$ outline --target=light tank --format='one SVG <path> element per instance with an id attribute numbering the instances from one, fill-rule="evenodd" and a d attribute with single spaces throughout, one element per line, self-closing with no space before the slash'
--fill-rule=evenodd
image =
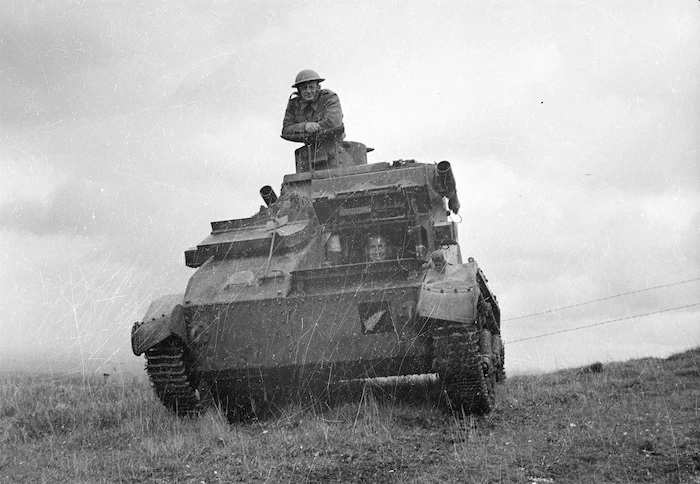
<path id="1" fill-rule="evenodd" d="M 342 140 L 336 131 L 303 140 L 306 144 L 295 151 L 296 173 L 285 175 L 278 198 L 269 185 L 259 191 L 265 203 L 253 217 L 213 222 L 211 234 L 195 247 L 185 251 L 186 266 L 196 269 L 183 294 L 164 296 L 152 302 L 142 321 L 133 324 L 131 339 L 134 355 L 145 354 L 147 372 L 157 395 L 166 407 L 181 415 L 201 412 L 204 401 L 213 400 L 234 416 L 257 414 L 271 405 L 280 406 L 299 396 L 319 396 L 344 383 L 380 377 L 431 375 L 448 407 L 461 412 L 482 414 L 493 410 L 495 383 L 504 377 L 504 348 L 500 334 L 500 309 L 483 273 L 474 259 L 462 260 L 453 214 L 460 210 L 451 163 L 421 163 L 410 159 L 367 164 L 367 147 L 361 143 Z"/>

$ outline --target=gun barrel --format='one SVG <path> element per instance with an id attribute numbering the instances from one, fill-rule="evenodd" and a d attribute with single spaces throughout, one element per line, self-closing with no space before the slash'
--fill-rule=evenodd
<path id="1" fill-rule="evenodd" d="M 266 205 L 266 206 L 270 206 L 276 202 L 278 198 L 274 190 L 271 186 L 267 185 L 260 188 L 260 194 L 262 198 Z"/>

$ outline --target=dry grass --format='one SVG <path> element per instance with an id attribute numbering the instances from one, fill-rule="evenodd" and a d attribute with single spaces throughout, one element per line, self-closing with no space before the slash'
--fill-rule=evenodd
<path id="1" fill-rule="evenodd" d="M 322 410 L 291 404 L 272 420 L 231 425 L 215 408 L 197 419 L 179 419 L 169 414 L 155 398 L 144 377 L 96 377 L 12 374 L 0 376 L 0 482 L 142 483 L 293 482 L 557 482 L 665 482 L 700 483 L 700 348 L 665 360 L 647 359 L 606 366 L 602 373 L 577 375 L 575 371 L 513 378 L 500 385 L 496 411 L 484 418 L 447 416 L 428 401 L 410 402 L 378 398 L 369 387 L 360 397 Z"/>

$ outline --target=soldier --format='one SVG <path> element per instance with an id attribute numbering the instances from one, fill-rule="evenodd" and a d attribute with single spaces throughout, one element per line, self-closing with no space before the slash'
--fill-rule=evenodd
<path id="1" fill-rule="evenodd" d="M 342 118 L 342 111 L 338 96 L 334 92 L 320 87 L 320 83 L 325 80 L 312 70 L 307 69 L 299 72 L 292 87 L 298 91 L 290 96 L 283 121 L 282 138 L 292 141 L 303 141 L 304 137 L 317 133 L 343 127 Z M 340 140 L 345 136 L 341 133 Z"/>
<path id="2" fill-rule="evenodd" d="M 367 257 L 368 262 L 374 262 L 383 261 L 387 259 L 388 255 L 388 249 L 387 245 L 386 240 L 383 236 L 379 235 L 373 235 L 368 238 L 366 249 Z"/>

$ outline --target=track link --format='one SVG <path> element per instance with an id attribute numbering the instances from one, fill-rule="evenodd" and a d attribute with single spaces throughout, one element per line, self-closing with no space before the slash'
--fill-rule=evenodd
<path id="1" fill-rule="evenodd" d="M 463 324 L 447 324 L 437 329 L 433 337 L 433 345 L 435 367 L 442 381 L 443 389 L 446 395 L 448 405 L 457 410 L 462 410 L 466 413 L 483 414 L 490 412 L 494 404 L 494 383 L 495 375 L 484 366 L 479 350 L 479 331 L 470 330 Z"/>
<path id="2" fill-rule="evenodd" d="M 163 404 L 170 410 L 181 416 L 199 414 L 203 409 L 197 389 L 197 381 L 192 371 L 188 368 L 185 349 L 181 342 L 174 338 L 169 338 L 146 351 L 146 369 L 153 388 Z"/>

